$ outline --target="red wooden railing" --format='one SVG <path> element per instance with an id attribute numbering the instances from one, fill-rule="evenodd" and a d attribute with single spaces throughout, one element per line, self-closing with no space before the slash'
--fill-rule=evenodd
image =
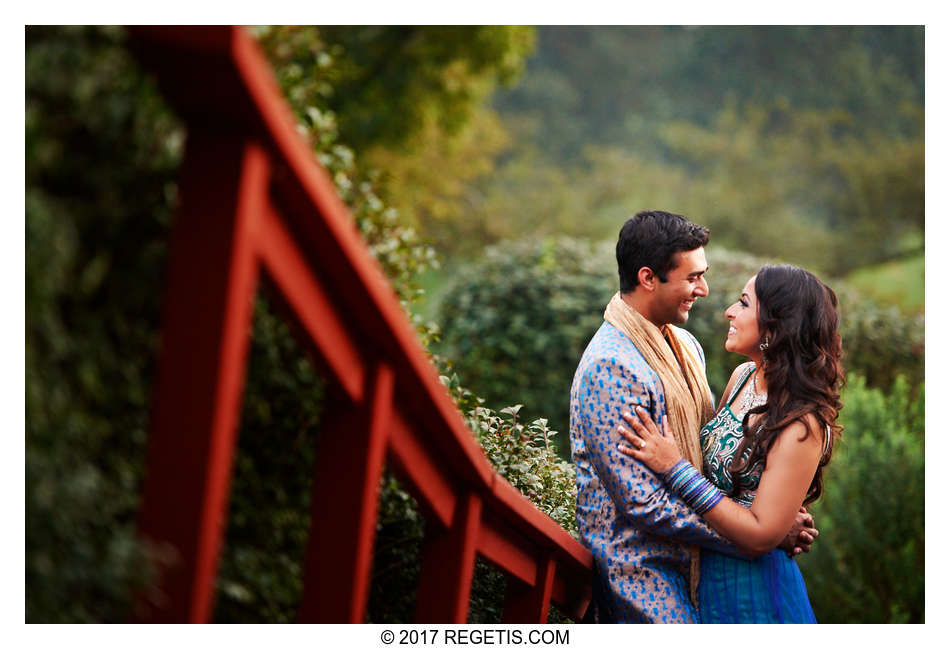
<path id="1" fill-rule="evenodd" d="M 141 620 L 206 622 L 211 618 L 216 566 L 223 535 L 255 294 L 260 276 L 294 322 L 302 340 L 329 383 L 327 416 L 319 433 L 300 621 L 363 622 L 370 578 L 380 479 L 386 461 L 413 494 L 427 520 L 415 614 L 416 622 L 465 622 L 476 554 L 482 556 L 508 575 L 503 621 L 545 622 L 551 601 L 576 620 L 582 616 L 590 599 L 591 554 L 492 470 L 426 356 L 391 287 L 364 244 L 328 176 L 295 130 L 295 120 L 253 38 L 242 28 L 222 27 L 132 28 L 131 46 L 188 125 L 188 141 L 170 250 L 170 267 L 140 523 L 144 538 L 175 548 L 178 560 L 158 577 L 163 601 L 149 600 Z"/>

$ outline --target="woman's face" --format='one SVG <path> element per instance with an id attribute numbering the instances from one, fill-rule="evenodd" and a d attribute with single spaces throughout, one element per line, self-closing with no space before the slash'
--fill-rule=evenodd
<path id="1" fill-rule="evenodd" d="M 762 353 L 759 347 L 761 338 L 758 326 L 758 306 L 754 288 L 755 275 L 746 284 L 739 299 L 725 311 L 725 315 L 730 324 L 725 343 L 725 350 L 738 353 L 756 361 L 760 361 Z"/>

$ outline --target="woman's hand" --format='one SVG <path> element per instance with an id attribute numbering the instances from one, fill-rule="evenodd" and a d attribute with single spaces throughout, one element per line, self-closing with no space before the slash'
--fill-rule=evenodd
<path id="1" fill-rule="evenodd" d="M 658 431 L 655 423 L 646 411 L 638 405 L 635 409 L 639 419 L 630 413 L 624 413 L 623 417 L 633 430 L 619 423 L 617 430 L 630 444 L 621 443 L 617 446 L 619 451 L 642 462 L 655 472 L 661 474 L 672 468 L 682 457 L 670 431 L 666 416 L 662 418 L 663 432 Z"/>

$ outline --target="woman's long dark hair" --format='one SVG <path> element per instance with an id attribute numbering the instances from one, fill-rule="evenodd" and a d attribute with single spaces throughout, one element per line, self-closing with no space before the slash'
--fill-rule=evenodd
<path id="1" fill-rule="evenodd" d="M 805 435 L 818 434 L 824 445 L 826 426 L 831 434 L 804 502 L 808 504 L 818 498 L 822 491 L 822 469 L 829 462 L 834 441 L 840 437 L 842 428 L 836 423 L 841 404 L 839 391 L 844 381 L 841 363 L 841 340 L 838 330 L 837 299 L 835 293 L 808 271 L 791 265 L 765 265 L 758 271 L 754 284 L 758 308 L 758 326 L 763 342 L 768 338 L 768 346 L 763 352 L 763 369 L 768 391 L 768 403 L 749 410 L 743 420 L 744 437 L 733 458 L 740 460 L 751 446 L 751 452 L 746 459 L 731 466 L 734 493 L 738 490 L 738 474 L 746 467 L 766 458 L 779 433 L 796 420 L 807 426 Z M 748 425 L 750 415 L 765 414 L 754 430 Z M 819 427 L 815 430 L 814 422 L 809 423 L 808 415 L 813 415 Z"/>

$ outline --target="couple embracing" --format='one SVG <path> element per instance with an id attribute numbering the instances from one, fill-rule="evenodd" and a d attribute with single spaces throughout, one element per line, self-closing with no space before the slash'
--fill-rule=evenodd
<path id="1" fill-rule="evenodd" d="M 639 213 L 623 225 L 616 248 L 621 290 L 607 304 L 603 322 L 582 356 L 571 389 L 571 448 L 577 471 L 577 520 L 581 539 L 595 558 L 594 592 L 587 619 L 600 622 L 815 623 L 800 570 L 792 557 L 808 549 L 818 532 L 804 507 L 822 494 L 821 476 L 841 427 L 836 424 L 842 375 L 836 294 L 809 272 L 793 266 L 763 266 L 726 311 L 725 348 L 750 360 L 736 368 L 716 408 L 706 379 L 704 351 L 694 337 L 682 328 L 696 299 L 707 296 L 705 247 L 710 232 L 679 215 L 653 210 Z"/>

